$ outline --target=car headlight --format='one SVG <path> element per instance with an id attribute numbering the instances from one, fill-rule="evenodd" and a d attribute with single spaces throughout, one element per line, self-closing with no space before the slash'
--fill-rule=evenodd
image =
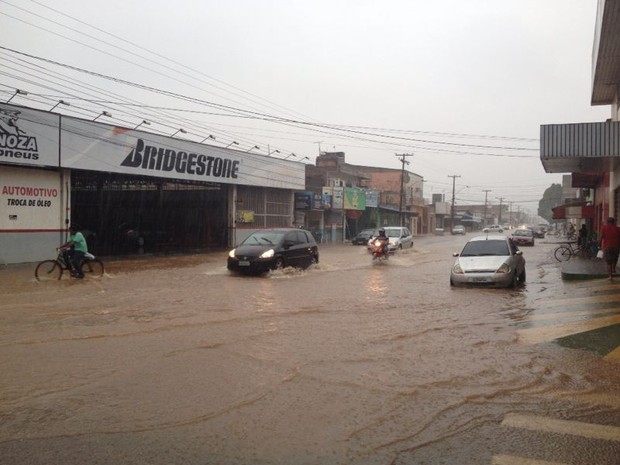
<path id="1" fill-rule="evenodd" d="M 395 246 L 397 245 L 397 241 L 395 240 L 391 240 L 389 241 L 390 245 Z"/>
<path id="2" fill-rule="evenodd" d="M 270 249 L 261 254 L 259 258 L 272 258 L 274 255 L 274 249 Z"/>
<path id="3" fill-rule="evenodd" d="M 457 263 L 453 268 L 453 272 L 456 274 L 464 274 L 464 273 L 461 266 Z"/>
<path id="4" fill-rule="evenodd" d="M 496 271 L 496 273 L 509 273 L 510 271 L 510 267 L 507 263 L 503 263 Z"/>
<path id="5" fill-rule="evenodd" d="M 230 254 L 228 254 L 230 258 L 235 258 L 235 253 L 236 249 L 232 249 L 229 253 Z"/>

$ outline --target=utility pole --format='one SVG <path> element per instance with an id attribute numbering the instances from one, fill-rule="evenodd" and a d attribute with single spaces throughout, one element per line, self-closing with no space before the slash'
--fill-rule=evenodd
<path id="1" fill-rule="evenodd" d="M 452 231 L 454 221 L 454 217 L 455 197 L 455 182 L 456 178 L 460 178 L 462 176 L 458 175 L 448 175 L 449 178 L 450 176 L 453 180 L 452 199 L 451 205 L 450 226 L 450 231 Z"/>
<path id="2" fill-rule="evenodd" d="M 395 154 L 395 156 L 399 157 L 402 164 L 401 174 L 400 191 L 399 219 L 401 228 L 403 225 L 403 208 L 404 186 L 404 178 L 405 164 L 409 165 L 409 163 L 406 159 L 406 157 L 413 157 L 413 154 Z"/>
<path id="3" fill-rule="evenodd" d="M 487 209 L 487 203 L 488 193 L 492 191 L 488 189 L 482 191 L 485 192 L 485 196 L 484 213 L 482 225 L 484 229 L 485 225 L 486 227 Z"/>
<path id="4" fill-rule="evenodd" d="M 500 198 L 496 198 L 500 201 L 499 206 L 498 224 L 501 226 L 502 220 L 502 203 L 504 199 L 503 197 L 498 197 Z"/>

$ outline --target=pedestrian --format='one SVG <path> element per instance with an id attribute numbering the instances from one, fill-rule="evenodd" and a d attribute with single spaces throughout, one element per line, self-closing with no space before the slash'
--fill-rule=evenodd
<path id="1" fill-rule="evenodd" d="M 609 217 L 606 224 L 601 227 L 599 238 L 599 246 L 603 251 L 603 257 L 607 265 L 608 277 L 609 280 L 613 280 L 613 276 L 616 272 L 616 268 L 620 249 L 620 229 L 616 224 L 615 217 Z"/>
<path id="2" fill-rule="evenodd" d="M 61 249 L 66 249 L 65 258 L 67 265 L 71 266 L 73 274 L 75 273 L 76 278 L 80 279 L 84 278 L 84 274 L 82 270 L 82 265 L 84 257 L 88 250 L 86 241 L 82 233 L 77 230 L 76 226 L 71 225 L 69 229 L 70 234 L 69 239 L 67 242 L 60 246 Z"/>
<path id="3" fill-rule="evenodd" d="M 581 227 L 578 234 L 578 246 L 579 246 L 585 249 L 587 242 L 588 232 L 586 224 L 584 222 Z"/>

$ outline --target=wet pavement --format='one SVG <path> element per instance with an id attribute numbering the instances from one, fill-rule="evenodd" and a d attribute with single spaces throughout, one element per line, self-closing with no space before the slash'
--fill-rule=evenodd
<path id="1" fill-rule="evenodd" d="M 16 266 L 0 270 L 0 369 L 0 463 L 25 465 L 101 463 L 172 464 L 481 464 L 516 465 L 542 463 L 617 465 L 620 454 L 620 340 L 620 284 L 597 278 L 585 281 L 562 280 L 562 266 L 553 259 L 553 245 L 542 242 L 525 250 L 528 278 L 525 287 L 514 290 L 465 288 L 450 289 L 448 277 L 454 253 L 468 237 L 419 237 L 414 248 L 392 256 L 386 264 L 372 265 L 363 246 L 322 246 L 320 264 L 306 271 L 286 270 L 261 277 L 235 277 L 225 270 L 226 253 L 106 260 L 107 274 L 101 279 L 38 283 L 32 278 L 33 265 Z"/>

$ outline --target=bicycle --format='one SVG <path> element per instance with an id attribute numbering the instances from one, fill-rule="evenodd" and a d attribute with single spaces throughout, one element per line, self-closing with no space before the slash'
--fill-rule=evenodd
<path id="1" fill-rule="evenodd" d="M 588 243 L 585 247 L 581 245 L 574 247 L 572 242 L 566 242 L 555 249 L 554 256 L 557 261 L 568 261 L 574 256 L 580 257 L 586 259 L 595 258 L 597 250 L 595 249 L 596 242 L 592 242 Z"/>
<path id="2" fill-rule="evenodd" d="M 66 262 L 63 249 L 57 249 L 58 254 L 56 259 L 50 260 L 50 259 L 40 262 L 35 269 L 35 277 L 38 281 L 53 280 L 61 280 L 64 271 L 69 271 L 73 277 L 75 274 L 72 268 Z M 86 253 L 82 265 L 82 272 L 87 276 L 98 278 L 103 276 L 104 272 L 104 266 L 103 262 L 90 253 Z"/>

